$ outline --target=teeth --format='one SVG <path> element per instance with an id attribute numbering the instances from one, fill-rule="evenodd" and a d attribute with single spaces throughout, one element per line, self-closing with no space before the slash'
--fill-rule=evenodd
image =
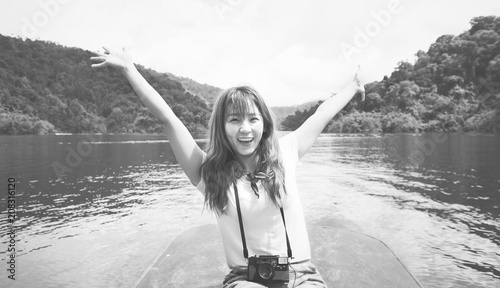
<path id="1" fill-rule="evenodd" d="M 244 138 L 240 138 L 237 140 L 244 142 L 249 142 L 253 140 L 253 138 L 251 137 L 242 137 Z"/>

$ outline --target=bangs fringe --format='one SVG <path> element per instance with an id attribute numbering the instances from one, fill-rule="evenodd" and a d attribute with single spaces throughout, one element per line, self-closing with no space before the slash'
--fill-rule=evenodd
<path id="1" fill-rule="evenodd" d="M 247 115 L 252 114 L 256 112 L 253 108 L 254 107 L 252 99 L 252 95 L 244 94 L 242 91 L 238 90 L 229 96 L 227 100 L 227 105 L 226 113 L 225 117 L 233 113 L 241 115 Z M 259 110 L 262 108 L 256 102 L 255 104 Z"/>

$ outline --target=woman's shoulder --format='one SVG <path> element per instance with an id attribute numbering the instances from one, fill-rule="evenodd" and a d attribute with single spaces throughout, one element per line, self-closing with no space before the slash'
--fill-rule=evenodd
<path id="1" fill-rule="evenodd" d="M 296 147 L 297 144 L 296 133 L 293 131 L 281 136 L 279 140 L 280 147 L 281 149 L 291 147 L 291 148 Z"/>
<path id="2" fill-rule="evenodd" d="M 280 133 L 281 135 L 279 139 L 280 146 L 281 145 L 285 144 L 283 143 L 292 142 L 296 142 L 296 135 L 295 131 L 291 131 L 293 132 L 282 132 Z"/>
<path id="3" fill-rule="evenodd" d="M 287 134 L 282 136 L 279 141 L 282 158 L 282 159 L 291 161 L 293 162 L 290 162 L 295 164 L 299 161 L 298 158 L 298 150 L 296 134 L 295 132 L 291 132 Z"/>

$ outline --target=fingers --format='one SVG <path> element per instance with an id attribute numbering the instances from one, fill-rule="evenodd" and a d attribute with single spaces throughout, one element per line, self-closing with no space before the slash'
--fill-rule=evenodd
<path id="1" fill-rule="evenodd" d="M 361 100 L 364 101 L 365 101 L 365 89 L 361 79 L 361 67 L 359 63 L 357 69 L 357 70 L 354 77 L 354 80 L 357 84 L 359 88 L 358 89 L 358 93 L 362 94 L 361 95 Z"/>
<path id="2" fill-rule="evenodd" d="M 361 67 L 358 63 L 358 67 L 355 74 L 354 79 L 355 81 L 359 81 L 360 76 L 361 72 Z"/>
<path id="3" fill-rule="evenodd" d="M 92 64 L 91 67 L 93 68 L 97 68 L 106 66 L 108 64 L 105 62 L 101 62 L 103 63 Z"/>
<path id="4" fill-rule="evenodd" d="M 91 65 L 92 68 L 97 68 L 107 66 L 111 64 L 108 61 L 109 54 L 112 52 L 110 48 L 106 46 L 101 47 L 103 48 L 104 52 L 95 51 L 93 52 L 96 56 L 91 57 L 90 59 L 91 61 L 102 62 L 100 63 L 96 63 Z"/>
<path id="5" fill-rule="evenodd" d="M 96 68 L 103 67 L 109 64 L 106 61 L 106 56 L 97 56 L 95 57 L 91 57 L 90 60 L 93 61 L 101 61 L 101 63 L 96 63 L 91 65 L 92 68 Z"/>
<path id="6" fill-rule="evenodd" d="M 106 57 L 104 56 L 94 56 L 96 57 L 91 57 L 90 60 L 95 61 L 106 61 Z"/>
<path id="7" fill-rule="evenodd" d="M 363 82 L 361 79 L 361 67 L 358 63 L 358 67 L 356 72 L 354 78 L 355 83 L 358 85 L 358 91 L 361 95 L 361 100 L 364 101 L 365 99 L 365 89 L 363 83 Z"/>

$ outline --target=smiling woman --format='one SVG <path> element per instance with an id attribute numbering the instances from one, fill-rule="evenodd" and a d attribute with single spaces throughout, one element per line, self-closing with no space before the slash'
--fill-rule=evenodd
<path id="1" fill-rule="evenodd" d="M 207 156 L 202 169 L 202 173 L 206 188 L 210 193 L 205 194 L 206 201 L 210 208 L 222 214 L 228 198 L 226 194 L 218 191 L 226 191 L 235 180 L 247 174 L 250 179 L 255 175 L 261 173 L 265 175 L 273 174 L 272 180 L 264 178 L 263 184 L 273 203 L 278 204 L 280 186 L 283 185 L 284 174 L 281 159 L 280 149 L 276 133 L 275 123 L 270 110 L 259 93 L 250 87 L 246 86 L 228 88 L 220 95 L 215 103 L 210 123 L 210 143 L 207 150 Z"/>
<path id="2" fill-rule="evenodd" d="M 105 53 L 99 53 L 90 59 L 99 62 L 92 67 L 112 66 L 121 70 L 143 102 L 155 116 L 161 120 L 175 157 L 186 174 L 204 197 L 205 203 L 216 215 L 228 266 L 231 270 L 224 280 L 224 287 L 265 287 L 271 284 L 285 287 L 293 278 L 293 283 L 326 287 L 324 280 L 311 262 L 310 245 L 295 177 L 295 169 L 301 157 L 307 152 L 326 125 L 359 91 L 364 99 L 364 88 L 357 73 L 352 82 L 342 91 L 322 104 L 312 116 L 298 130 L 279 139 L 272 114 L 261 95 L 248 86 L 229 88 L 216 99 L 209 125 L 210 135 L 206 153 L 199 147 L 184 125 L 154 88 L 142 77 L 125 51 L 113 51 L 105 48 Z M 276 261 L 281 269 L 258 276 L 250 271 L 259 270 L 267 261 Z"/>
<path id="3" fill-rule="evenodd" d="M 249 87 L 238 87 L 234 89 L 235 93 L 234 99 L 228 100 L 231 101 L 226 118 L 225 129 L 226 136 L 232 150 L 237 153 L 237 157 L 244 163 L 249 164 L 256 162 L 245 160 L 243 158 L 255 157 L 255 153 L 263 136 L 264 128 L 264 124 L 268 125 L 272 125 L 272 119 L 268 110 L 265 120 L 260 112 L 260 110 L 249 97 L 262 98 L 253 95 L 259 95 Z M 257 167 L 244 167 L 248 171 L 254 171 Z M 251 95 L 247 92 L 252 91 Z M 240 100 L 235 98 L 239 96 Z M 250 95 L 245 97 L 242 95 Z M 266 105 L 258 105 L 262 107 Z M 232 92 L 227 91 L 228 94 Z M 242 94 L 246 92 L 247 94 Z"/>

